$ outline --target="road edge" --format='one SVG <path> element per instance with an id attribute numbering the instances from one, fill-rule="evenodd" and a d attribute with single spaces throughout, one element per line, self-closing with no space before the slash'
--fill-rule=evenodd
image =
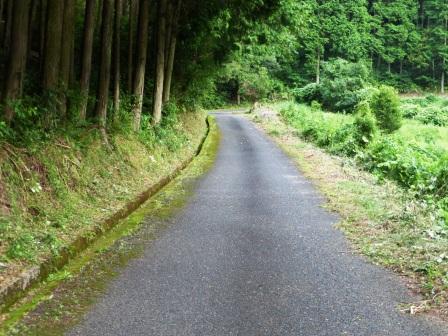
<path id="1" fill-rule="evenodd" d="M 43 262 L 24 271 L 13 280 L 0 287 L 0 313 L 5 313 L 12 305 L 25 296 L 29 290 L 45 280 L 51 274 L 63 268 L 71 260 L 76 257 L 90 246 L 102 236 L 111 230 L 122 220 L 130 215 L 149 199 L 179 175 L 194 159 L 200 155 L 206 145 L 211 134 L 216 131 L 217 127 L 214 117 L 208 115 L 205 121 L 206 125 L 205 132 L 197 148 L 192 155 L 182 162 L 168 174 L 160 177 L 158 181 L 148 187 L 142 192 L 112 215 L 105 220 L 98 224 L 91 230 L 75 238 L 71 244 L 62 248 L 56 256 L 52 256 L 45 260 Z"/>

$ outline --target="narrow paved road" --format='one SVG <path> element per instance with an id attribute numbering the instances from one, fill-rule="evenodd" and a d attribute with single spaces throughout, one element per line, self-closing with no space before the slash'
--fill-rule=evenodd
<path id="1" fill-rule="evenodd" d="M 131 262 L 113 282 L 105 295 L 91 310 L 80 325 L 67 334 L 72 335 L 243 335 L 307 335 L 311 336 L 326 335 L 393 335 L 448 335 L 447 329 L 422 317 L 413 317 L 398 313 L 397 304 L 412 299 L 398 277 L 378 267 L 371 265 L 352 253 L 342 234 L 332 227 L 338 218 L 321 207 L 323 199 L 280 150 L 248 121 L 241 116 L 218 114 L 217 120 L 222 132 L 222 142 L 215 166 L 200 182 L 194 196 L 159 239 L 151 244 L 141 258 Z"/>

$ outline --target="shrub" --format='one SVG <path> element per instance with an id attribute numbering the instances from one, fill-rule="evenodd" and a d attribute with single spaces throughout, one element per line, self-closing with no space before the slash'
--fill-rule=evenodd
<path id="1" fill-rule="evenodd" d="M 313 100 L 310 105 L 313 111 L 314 110 L 320 110 L 322 109 L 322 105 L 318 102 L 319 101 Z"/>
<path id="2" fill-rule="evenodd" d="M 399 97 L 395 89 L 389 86 L 382 85 L 379 88 L 378 92 L 373 95 L 371 102 L 371 106 L 378 122 L 379 127 L 385 131 L 391 133 L 397 130 L 401 127 L 402 123 L 402 115 L 401 113 Z"/>
<path id="3" fill-rule="evenodd" d="M 305 103 L 309 104 L 313 101 L 319 101 L 321 100 L 320 91 L 320 85 L 316 83 L 311 83 L 301 88 L 294 90 L 294 93 L 296 101 L 300 103 Z"/>
<path id="4" fill-rule="evenodd" d="M 364 146 L 368 144 L 374 136 L 377 130 L 377 123 L 375 118 L 372 112 L 369 104 L 366 100 L 357 105 L 356 114 L 354 124 L 356 129 L 356 133 L 357 139 L 359 144 Z"/>
<path id="5" fill-rule="evenodd" d="M 421 112 L 421 108 L 419 105 L 413 104 L 404 104 L 406 105 L 402 105 L 403 115 L 403 117 L 408 119 L 412 119 L 419 115 Z"/>
<path id="6" fill-rule="evenodd" d="M 358 103 L 364 99 L 363 95 L 367 92 L 363 91 L 367 86 L 370 76 L 370 72 L 367 66 L 363 62 L 354 63 L 342 59 L 338 59 L 327 62 L 323 64 L 322 81 L 320 91 L 322 97 L 321 101 L 325 107 L 333 111 L 341 111 L 352 112 Z"/>
<path id="7" fill-rule="evenodd" d="M 432 107 L 428 107 L 428 108 L 421 110 L 415 117 L 417 120 L 425 124 L 430 124 L 438 126 L 448 126 L 448 110 L 445 106 L 445 108 Z"/>

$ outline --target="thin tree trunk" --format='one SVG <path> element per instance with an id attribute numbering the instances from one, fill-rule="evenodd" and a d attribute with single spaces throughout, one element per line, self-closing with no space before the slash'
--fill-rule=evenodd
<path id="1" fill-rule="evenodd" d="M 128 38 L 129 42 L 128 51 L 128 92 L 132 92 L 133 88 L 134 78 L 133 80 L 134 72 L 134 48 L 135 32 L 136 18 L 138 18 L 138 0 L 129 0 L 129 23 Z"/>
<path id="2" fill-rule="evenodd" d="M 55 90 L 58 86 L 61 55 L 61 47 L 64 6 L 64 1 L 58 0 L 48 0 L 47 13 L 46 35 L 45 44 L 45 51 L 42 81 L 43 90 Z"/>
<path id="3" fill-rule="evenodd" d="M 23 0 L 15 2 L 13 10 L 13 20 L 11 24 L 11 46 L 9 56 L 4 97 L 6 103 L 5 112 L 5 118 L 8 123 L 12 121 L 14 114 L 14 109 L 11 103 L 16 99 L 20 98 L 22 91 L 22 87 L 26 63 L 27 50 L 30 0 Z"/>
<path id="4" fill-rule="evenodd" d="M 3 40 L 4 22 L 3 19 L 4 1 L 5 0 L 0 0 L 0 40 Z"/>
<path id="5" fill-rule="evenodd" d="M 168 102 L 170 98 L 172 77 L 175 57 L 176 46 L 177 42 L 178 24 L 182 4 L 182 0 L 177 0 L 176 7 L 172 16 L 171 23 L 171 30 L 170 37 L 168 45 L 168 56 L 166 59 L 165 72 L 165 76 L 163 94 L 163 103 Z"/>
<path id="6" fill-rule="evenodd" d="M 169 52 L 170 43 L 172 35 L 172 29 L 174 18 L 174 6 L 173 2 L 175 2 L 175 0 L 167 0 L 166 17 L 166 21 L 165 25 L 166 29 L 166 37 L 165 42 L 166 40 L 165 51 L 165 69 L 168 62 Z"/>
<path id="7" fill-rule="evenodd" d="M 445 92 L 445 75 L 446 69 L 445 70 L 446 63 L 446 59 L 444 55 L 443 57 L 442 66 L 441 85 L 441 93 L 444 94 Z M 444 34 L 444 48 L 446 51 L 447 42 L 448 18 L 445 18 L 444 23 L 444 29 L 445 27 Z"/>
<path id="8" fill-rule="evenodd" d="M 101 31 L 101 50 L 99 76 L 99 84 L 96 108 L 96 114 L 99 121 L 99 125 L 105 140 L 106 144 L 108 144 L 106 134 L 107 111 L 109 94 L 111 69 L 112 41 L 113 41 L 113 16 L 114 0 L 103 0 L 102 28 Z"/>
<path id="9" fill-rule="evenodd" d="M 13 19 L 13 8 L 14 0 L 8 0 L 6 11 L 7 9 L 6 15 L 5 30 L 3 44 L 6 51 L 9 49 L 11 37 L 11 30 Z"/>
<path id="10" fill-rule="evenodd" d="M 319 84 L 320 84 L 320 60 L 321 54 L 320 56 L 320 52 L 319 50 L 317 54 L 316 67 L 316 83 Z"/>
<path id="11" fill-rule="evenodd" d="M 133 95 L 135 96 L 135 100 L 133 108 L 134 121 L 133 126 L 134 131 L 140 130 L 142 108 L 143 102 L 144 84 L 147 56 L 149 22 L 149 0 L 141 0 L 139 10 L 138 36 L 137 45 L 137 60 L 135 70 L 133 89 Z"/>
<path id="12" fill-rule="evenodd" d="M 154 125 L 158 124 L 160 122 L 162 115 L 164 76 L 165 68 L 164 64 L 165 58 L 166 18 L 166 14 L 167 0 L 159 0 L 158 17 L 157 51 L 156 72 L 156 76 L 154 92 L 153 117 L 152 121 Z"/>
<path id="13" fill-rule="evenodd" d="M 436 76 L 435 65 L 435 61 L 433 57 L 432 62 L 432 78 L 435 82 Z"/>
<path id="14" fill-rule="evenodd" d="M 33 0 L 31 6 L 31 8 L 29 16 L 29 23 L 28 42 L 27 44 L 28 48 L 28 53 L 27 51 L 28 57 L 31 53 L 32 49 L 33 45 L 32 45 L 34 29 L 36 20 L 36 16 L 38 7 L 40 0 Z"/>
<path id="15" fill-rule="evenodd" d="M 240 88 L 241 88 L 239 79 L 237 79 L 237 87 L 236 91 L 237 105 L 239 106 L 241 103 L 241 99 Z"/>
<path id="16" fill-rule="evenodd" d="M 121 47 L 120 42 L 121 25 L 122 9 L 122 0 L 115 0 L 115 6 L 114 39 L 114 90 L 113 88 L 114 94 L 114 117 L 117 117 L 120 109 L 120 75 L 121 77 L 120 70 L 120 51 Z"/>
<path id="17" fill-rule="evenodd" d="M 445 92 L 445 70 L 442 70 L 441 81 L 441 94 L 444 94 Z M 445 59 L 443 62 L 443 68 L 445 65 Z"/>
<path id="18" fill-rule="evenodd" d="M 80 114 L 79 116 L 80 120 L 85 120 L 86 116 L 89 92 L 92 63 L 93 44 L 95 28 L 95 10 L 96 0 L 87 0 L 85 10 L 84 32 L 83 35 L 83 47 L 81 64 L 81 68 L 80 87 L 82 98 L 80 109 Z"/>
<path id="19" fill-rule="evenodd" d="M 63 24 L 63 31 L 61 41 L 61 51 L 60 74 L 60 79 L 62 92 L 60 108 L 60 114 L 62 118 L 65 118 L 67 113 L 67 99 L 66 94 L 69 87 L 71 68 L 73 55 L 72 54 L 73 49 L 72 48 L 74 38 L 75 18 L 75 0 L 65 0 Z"/>
<path id="20" fill-rule="evenodd" d="M 40 28 L 39 26 L 40 34 L 40 45 L 39 50 L 40 68 L 40 72 L 43 72 L 44 57 L 45 49 L 45 36 L 46 30 L 47 8 L 47 0 L 41 0 L 40 15 Z"/>

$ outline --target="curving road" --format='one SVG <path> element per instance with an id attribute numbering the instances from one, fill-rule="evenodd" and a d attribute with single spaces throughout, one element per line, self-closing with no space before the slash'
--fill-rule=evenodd
<path id="1" fill-rule="evenodd" d="M 352 335 L 399 336 L 448 335 L 448 330 L 441 325 L 424 317 L 413 317 L 402 314 L 397 310 L 397 304 L 412 300 L 403 283 L 396 275 L 365 262 L 361 257 L 353 255 L 343 235 L 332 227 L 338 218 L 322 208 L 323 199 L 283 153 L 248 121 L 242 116 L 217 113 L 217 121 L 222 133 L 222 141 L 215 166 L 200 182 L 193 197 L 158 240 L 150 244 L 142 257 L 131 262 L 111 284 L 106 294 L 69 335 L 202 335 L 206 336 L 223 335 L 300 335 L 319 336 Z"/>

